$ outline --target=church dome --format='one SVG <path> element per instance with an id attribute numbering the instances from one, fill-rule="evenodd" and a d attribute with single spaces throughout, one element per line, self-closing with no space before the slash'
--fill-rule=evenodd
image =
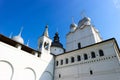
<path id="1" fill-rule="evenodd" d="M 23 38 L 19 35 L 18 36 L 14 36 L 12 39 L 15 41 L 20 42 L 18 43 L 24 44 L 24 42 Z"/>
<path id="2" fill-rule="evenodd" d="M 70 26 L 70 28 L 73 28 L 78 26 L 74 23 L 73 22 Z"/>
<path id="3" fill-rule="evenodd" d="M 90 25 L 91 23 L 91 19 L 88 17 L 84 17 L 83 19 L 79 21 L 78 26 L 81 27 L 83 25 Z"/>

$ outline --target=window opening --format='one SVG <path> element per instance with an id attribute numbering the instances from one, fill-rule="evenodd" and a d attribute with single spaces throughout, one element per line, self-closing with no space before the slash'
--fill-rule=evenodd
<path id="1" fill-rule="evenodd" d="M 99 54 L 100 56 L 104 56 L 104 54 L 103 50 L 99 50 Z"/>
<path id="2" fill-rule="evenodd" d="M 91 52 L 91 57 L 94 58 L 96 57 L 95 52 Z"/>
<path id="3" fill-rule="evenodd" d="M 88 58 L 87 54 L 84 54 L 84 60 L 87 60 Z"/>
<path id="4" fill-rule="evenodd" d="M 73 64 L 74 60 L 74 57 L 71 57 L 71 61 Z"/>
<path id="5" fill-rule="evenodd" d="M 77 61 L 81 61 L 81 56 L 79 54 L 77 57 Z"/>
<path id="6" fill-rule="evenodd" d="M 82 48 L 81 47 L 81 43 L 78 43 L 78 49 Z"/>

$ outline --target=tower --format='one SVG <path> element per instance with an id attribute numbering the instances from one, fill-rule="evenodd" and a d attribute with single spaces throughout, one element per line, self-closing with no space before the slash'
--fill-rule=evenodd
<path id="1" fill-rule="evenodd" d="M 54 38 L 54 39 L 51 46 L 51 53 L 55 55 L 57 55 L 63 53 L 64 53 L 64 49 L 62 44 L 60 43 L 59 38 L 58 32 L 56 32 Z"/>
<path id="2" fill-rule="evenodd" d="M 39 38 L 38 43 L 38 50 L 42 52 L 40 53 L 47 54 L 45 53 L 50 53 L 50 48 L 52 40 L 49 38 L 48 29 L 48 25 L 46 25 L 45 31 L 44 31 L 42 36 Z"/>
<path id="3" fill-rule="evenodd" d="M 66 36 L 66 41 L 67 39 L 66 44 L 66 51 L 72 51 L 70 50 L 81 49 L 79 48 L 84 47 L 98 42 L 102 41 L 102 40 L 97 29 L 95 29 L 95 28 L 91 23 L 91 19 L 88 17 L 84 17 L 83 19 L 78 22 L 78 26 L 76 28 L 75 25 L 71 24 L 70 27 L 70 31 Z"/>

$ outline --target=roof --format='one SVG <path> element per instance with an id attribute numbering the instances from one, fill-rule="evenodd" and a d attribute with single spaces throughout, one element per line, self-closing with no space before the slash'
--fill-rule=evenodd
<path id="1" fill-rule="evenodd" d="M 32 52 L 38 52 L 36 53 L 40 54 L 42 53 L 29 47 L 25 45 L 11 39 L 1 34 L 0 35 L 0 41 L 4 42 L 5 43 L 14 47 L 16 47 L 17 44 L 19 44 L 23 47 L 20 49 L 34 55 L 35 53 Z"/>
<path id="2" fill-rule="evenodd" d="M 63 48 L 63 45 L 61 43 L 57 43 L 53 42 L 52 43 L 51 47 L 58 47 Z"/>

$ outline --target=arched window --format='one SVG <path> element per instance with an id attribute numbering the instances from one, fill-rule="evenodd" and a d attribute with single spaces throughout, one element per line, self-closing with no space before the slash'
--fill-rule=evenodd
<path id="1" fill-rule="evenodd" d="M 84 54 L 84 60 L 87 60 L 88 58 L 87 54 Z"/>
<path id="2" fill-rule="evenodd" d="M 63 60 L 61 60 L 61 65 L 63 65 Z"/>
<path id="3" fill-rule="evenodd" d="M 67 57 L 65 61 L 66 63 L 67 65 L 68 63 L 68 59 Z"/>
<path id="4" fill-rule="evenodd" d="M 99 50 L 99 54 L 100 56 L 104 56 L 104 54 L 103 50 Z"/>
<path id="5" fill-rule="evenodd" d="M 95 58 L 96 57 L 95 52 L 91 52 L 91 58 Z"/>
<path id="6" fill-rule="evenodd" d="M 56 62 L 56 66 L 58 66 L 59 62 L 57 60 Z"/>
<path id="7" fill-rule="evenodd" d="M 75 62 L 74 61 L 74 57 L 71 57 L 71 63 Z"/>
<path id="8" fill-rule="evenodd" d="M 79 54 L 77 57 L 77 61 L 81 61 L 81 56 Z"/>

